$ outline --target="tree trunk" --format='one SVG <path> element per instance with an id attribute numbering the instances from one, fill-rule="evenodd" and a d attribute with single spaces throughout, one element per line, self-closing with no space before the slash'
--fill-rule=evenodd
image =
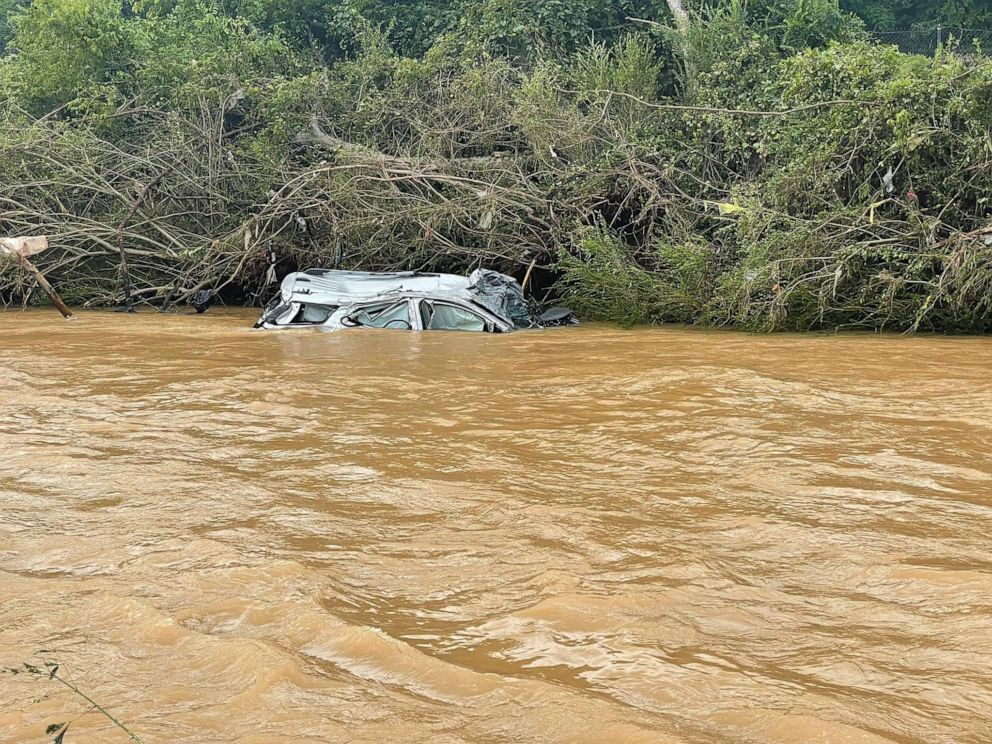
<path id="1" fill-rule="evenodd" d="M 687 11 L 685 10 L 681 0 L 667 0 L 667 4 L 676 24 L 676 26 L 682 36 L 684 41 L 689 29 L 690 20 Z"/>
<path id="2" fill-rule="evenodd" d="M 76 320 L 76 317 L 66 305 L 60 296 L 47 280 L 38 268 L 33 265 L 25 256 L 17 253 L 16 258 L 23 268 L 33 275 L 37 282 L 49 297 L 53 304 L 59 311 L 66 320 Z"/>
<path id="3" fill-rule="evenodd" d="M 35 237 L 15 238 L 0 238 L 0 254 L 12 255 L 19 264 L 34 277 L 64 318 L 76 321 L 76 317 L 37 267 L 32 262 L 28 260 L 28 256 L 43 252 L 49 248 L 48 237 L 40 236 Z"/>
<path id="4" fill-rule="evenodd" d="M 689 35 L 691 24 L 690 16 L 683 4 L 683 0 L 666 0 L 669 9 L 674 19 L 679 38 L 678 49 L 683 61 L 685 81 L 684 99 L 689 100 L 693 98 L 695 83 L 695 74 L 689 40 Z"/>

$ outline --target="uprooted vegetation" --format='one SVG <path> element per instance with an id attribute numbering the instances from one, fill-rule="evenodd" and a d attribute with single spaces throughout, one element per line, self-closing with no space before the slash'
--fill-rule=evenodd
<path id="1" fill-rule="evenodd" d="M 786 15 L 779 19 L 734 1 L 696 12 L 685 35 L 666 25 L 631 22 L 599 42 L 561 32 L 559 45 L 526 33 L 509 46 L 491 16 L 472 33 L 440 35 L 418 56 L 385 34 L 360 23 L 347 43 L 336 39 L 336 60 L 291 46 L 284 26 L 270 30 L 202 11 L 192 2 L 118 21 L 111 3 L 91 2 L 100 12 L 86 22 L 118 46 L 43 56 L 52 39 L 22 19 L 22 45 L 1 64 L 0 229 L 7 234 L 45 233 L 56 247 L 38 262 L 71 303 L 177 302 L 208 286 L 253 303 L 274 292 L 274 276 L 301 266 L 468 271 L 481 263 L 520 276 L 532 260 L 543 266 L 552 291 L 585 316 L 628 323 L 673 321 L 767 329 L 855 328 L 987 331 L 992 323 L 992 68 L 984 56 L 958 57 L 951 46 L 929 59 L 865 42 L 861 26 L 829 0 L 775 3 Z M 17 303 L 32 295 L 28 277 L 5 270 L 0 277 L 0 299 Z M 106 74 L 108 59 L 131 61 Z"/>

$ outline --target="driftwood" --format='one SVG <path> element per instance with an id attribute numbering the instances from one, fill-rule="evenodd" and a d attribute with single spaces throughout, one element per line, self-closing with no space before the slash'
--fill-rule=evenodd
<path id="1" fill-rule="evenodd" d="M 41 236 L 35 236 L 33 237 L 11 238 L 0 238 L 0 253 L 17 256 L 26 257 L 38 254 L 48 249 L 49 245 L 47 237 Z"/>
<path id="2" fill-rule="evenodd" d="M 77 319 L 56 291 L 50 284 L 39 269 L 30 261 L 27 257 L 45 251 L 49 246 L 47 237 L 41 236 L 13 238 L 0 238 L 0 255 L 10 255 L 27 271 L 34 276 L 39 285 L 46 293 L 64 318 L 71 320 Z"/>
<path id="3" fill-rule="evenodd" d="M 521 283 L 521 288 L 523 292 L 526 292 L 529 281 L 531 277 L 533 271 L 537 263 L 537 258 L 533 258 L 527 269 L 523 279 Z"/>

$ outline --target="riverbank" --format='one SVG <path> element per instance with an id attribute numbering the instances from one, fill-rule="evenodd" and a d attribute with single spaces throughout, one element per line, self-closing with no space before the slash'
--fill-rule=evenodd
<path id="1" fill-rule="evenodd" d="M 949 38 L 928 57 L 873 42 L 860 20 L 826 0 L 815 3 L 721 3 L 673 28 L 664 12 L 657 20 L 615 18 L 607 24 L 563 30 L 546 16 L 521 38 L 508 28 L 479 37 L 484 24 L 442 33 L 432 27 L 418 44 L 367 23 L 345 24 L 347 40 L 332 42 L 290 11 L 280 26 L 240 5 L 230 18 L 207 9 L 180 6 L 122 14 L 119 7 L 97 2 L 67 10 L 82 17 L 62 26 L 32 4 L 11 42 L 19 51 L 0 58 L 0 219 L 7 234 L 48 234 L 54 246 L 38 263 L 70 304 L 185 303 L 199 288 L 216 287 L 229 302 L 259 304 L 287 272 L 316 265 L 366 270 L 419 269 L 465 273 L 481 265 L 520 277 L 534 264 L 534 285 L 588 318 L 627 323 L 671 322 L 761 330 L 915 330 L 968 333 L 992 331 L 992 183 L 987 134 L 992 128 L 992 65 L 964 39 Z M 5 267 L 0 274 L 0 301 L 19 303 L 33 292 L 32 281 Z"/>

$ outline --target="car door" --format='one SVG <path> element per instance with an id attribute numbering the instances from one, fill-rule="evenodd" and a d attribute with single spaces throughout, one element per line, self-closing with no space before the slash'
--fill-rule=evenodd
<path id="1" fill-rule="evenodd" d="M 410 330 L 414 327 L 412 317 L 410 300 L 404 298 L 387 301 L 378 301 L 354 306 L 350 308 L 347 315 L 348 325 L 376 328 L 386 328 Z"/>
<path id="2" fill-rule="evenodd" d="M 459 303 L 442 300 L 423 299 L 418 302 L 417 313 L 420 327 L 426 330 L 471 331 L 480 332 L 495 332 L 504 330 L 490 318 L 485 317 L 482 313 Z"/>

